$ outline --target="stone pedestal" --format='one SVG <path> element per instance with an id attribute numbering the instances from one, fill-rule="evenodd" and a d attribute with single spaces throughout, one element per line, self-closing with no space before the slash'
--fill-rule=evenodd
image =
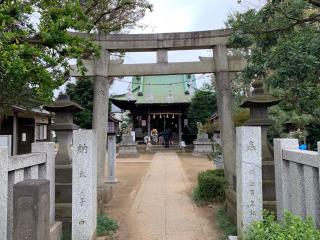
<path id="1" fill-rule="evenodd" d="M 137 150 L 137 145 L 135 141 L 133 140 L 133 136 L 130 134 L 123 134 L 121 144 L 120 142 L 120 146 L 118 156 L 120 158 L 138 158 L 139 156 L 139 154 Z"/>
<path id="2" fill-rule="evenodd" d="M 198 156 L 205 156 L 210 154 L 213 153 L 212 144 L 208 137 L 208 134 L 198 134 L 197 137 L 196 141 L 193 142 L 194 146 L 194 148 L 193 155 Z"/>
<path id="3" fill-rule="evenodd" d="M 49 180 L 32 180 L 28 179 L 30 180 L 25 180 L 14 185 L 13 190 L 13 239 L 16 240 L 26 239 L 39 240 L 49 239 L 50 233 L 49 208 L 50 203 L 49 198 L 50 194 L 49 189 Z"/>

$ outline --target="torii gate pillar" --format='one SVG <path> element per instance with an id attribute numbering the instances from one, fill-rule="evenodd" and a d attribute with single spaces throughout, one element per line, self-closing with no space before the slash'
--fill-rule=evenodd
<path id="1" fill-rule="evenodd" d="M 103 50 L 102 49 L 100 58 L 95 59 L 94 94 L 93 119 L 93 127 L 96 131 L 97 141 L 97 196 L 97 209 L 100 214 L 104 212 L 104 205 L 107 192 L 105 181 L 106 163 L 106 157 L 107 135 L 108 118 L 109 84 L 108 74 L 109 68 L 110 55 L 109 51 Z"/>
<path id="2" fill-rule="evenodd" d="M 236 164 L 235 160 L 236 158 L 235 153 L 236 149 L 235 138 L 235 131 L 233 119 L 232 99 L 231 92 L 232 91 L 231 86 L 229 71 L 227 51 L 226 45 L 216 45 L 213 49 L 213 57 L 215 66 L 215 70 L 217 94 L 217 98 L 218 108 L 220 123 L 222 138 L 222 149 L 224 166 L 224 170 L 225 176 L 228 182 L 226 194 L 226 198 L 227 210 L 228 216 L 236 216 L 236 200 L 235 196 L 236 176 Z"/>

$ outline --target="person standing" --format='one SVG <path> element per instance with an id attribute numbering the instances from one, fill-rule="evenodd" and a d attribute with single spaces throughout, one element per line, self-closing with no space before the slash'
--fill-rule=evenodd
<path id="1" fill-rule="evenodd" d="M 169 148 L 170 134 L 170 133 L 169 129 L 166 129 L 163 134 L 163 136 L 165 144 L 165 148 Z"/>

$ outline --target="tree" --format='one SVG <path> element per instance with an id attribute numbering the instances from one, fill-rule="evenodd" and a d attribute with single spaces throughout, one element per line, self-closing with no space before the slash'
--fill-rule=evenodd
<path id="1" fill-rule="evenodd" d="M 217 110 L 217 107 L 216 94 L 212 86 L 210 85 L 205 85 L 204 87 L 199 90 L 197 90 L 192 98 L 188 113 L 188 117 L 190 122 L 190 125 L 194 127 L 196 126 L 197 122 L 205 123 Z"/>
<path id="2" fill-rule="evenodd" d="M 84 109 L 80 112 L 75 114 L 74 119 L 75 124 L 79 125 L 81 127 L 79 128 L 88 129 L 92 129 L 93 109 L 94 94 L 93 87 L 93 81 L 91 78 L 85 77 L 81 77 L 74 83 L 68 83 L 66 87 L 66 92 L 69 96 L 71 100 L 81 105 Z M 109 101 L 109 104 L 108 109 L 111 110 L 111 101 Z"/>
<path id="3" fill-rule="evenodd" d="M 261 10 L 251 9 L 244 13 L 237 13 L 230 17 L 228 21 L 229 26 L 234 30 L 230 41 L 230 45 L 235 48 L 243 49 L 247 52 L 248 64 L 246 68 L 241 75 L 242 81 L 248 83 L 255 79 L 263 79 L 269 91 L 278 97 L 284 99 L 279 106 L 271 110 L 274 119 L 282 124 L 289 120 L 294 123 L 304 127 L 313 121 L 319 121 L 320 117 L 320 81 L 319 77 L 320 69 L 320 33 L 319 29 L 320 15 L 320 9 L 304 0 L 297 0 L 293 1 L 285 0 L 269 0 Z"/>
<path id="4" fill-rule="evenodd" d="M 82 78 L 78 80 L 77 79 L 76 83 L 69 83 L 66 88 L 66 92 L 69 96 L 71 100 L 81 105 L 84 109 L 80 112 L 75 114 L 74 119 L 75 124 L 79 125 L 81 129 L 82 128 L 87 129 L 92 129 L 92 123 L 93 101 L 93 87 L 92 80 L 89 78 Z"/>
<path id="5" fill-rule="evenodd" d="M 74 0 L 41 0 L 15 1 L 3 0 L 0 5 L 0 87 L 1 91 L 0 98 L 0 114 L 9 110 L 12 105 L 21 105 L 30 108 L 53 100 L 53 90 L 69 79 L 69 59 L 75 59 L 80 60 L 83 56 L 99 55 L 99 48 L 90 41 L 68 33 L 69 29 L 76 32 L 102 32 L 109 33 L 118 32 L 122 29 L 132 27 L 139 19 L 143 17 L 147 9 L 151 9 L 151 5 L 145 0 L 90 0 L 86 1 Z"/>

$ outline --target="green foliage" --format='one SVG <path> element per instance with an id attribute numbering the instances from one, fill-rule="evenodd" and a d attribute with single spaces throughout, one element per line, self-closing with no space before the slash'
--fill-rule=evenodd
<path id="1" fill-rule="evenodd" d="M 72 239 L 71 234 L 72 233 L 62 233 L 62 236 L 61 240 L 71 240 Z"/>
<path id="2" fill-rule="evenodd" d="M 80 112 L 75 114 L 74 119 L 75 124 L 79 125 L 81 129 L 82 128 L 87 129 L 92 129 L 92 123 L 93 101 L 93 87 L 92 80 L 88 78 L 82 78 L 78 80 L 77 79 L 76 83 L 69 83 L 66 88 L 66 92 L 69 96 L 71 100 L 81 105 L 81 106 L 85 109 Z"/>
<path id="3" fill-rule="evenodd" d="M 105 236 L 112 237 L 119 227 L 117 222 L 107 216 L 101 215 L 100 214 L 97 218 L 97 226 L 96 233 L 98 237 L 103 236 Z"/>
<path id="4" fill-rule="evenodd" d="M 217 110 L 216 94 L 211 86 L 210 87 L 206 86 L 208 87 L 203 88 L 200 90 L 196 91 L 191 101 L 191 103 L 189 109 L 188 116 L 190 123 L 190 125 L 196 127 L 197 122 L 204 123 L 212 116 L 212 114 L 216 112 Z"/>
<path id="5" fill-rule="evenodd" d="M 198 176 L 198 186 L 196 190 L 194 192 L 194 198 L 197 199 L 204 201 L 223 201 L 225 197 L 225 192 L 226 182 L 224 176 L 224 170 L 222 169 L 217 169 L 215 170 L 207 170 L 199 173 Z"/>
<path id="6" fill-rule="evenodd" d="M 295 216 L 289 212 L 285 211 L 283 223 L 279 223 L 275 220 L 275 216 L 267 212 L 264 213 L 263 221 L 254 222 L 248 229 L 244 236 L 244 240 L 280 240 L 320 240 L 320 231 L 316 229 L 312 219 L 310 218 L 303 220 L 299 217 Z"/>
<path id="7" fill-rule="evenodd" d="M 251 112 L 247 109 L 241 109 L 239 112 L 234 115 L 234 120 L 235 126 L 240 126 L 249 119 L 250 113 Z"/>
<path id="8" fill-rule="evenodd" d="M 310 150 L 318 151 L 317 150 L 317 141 L 319 141 L 320 137 L 320 124 L 316 123 L 314 123 L 307 126 L 306 130 L 308 134 L 307 133 L 307 138 L 306 140 L 309 145 L 310 143 Z"/>
<path id="9" fill-rule="evenodd" d="M 204 203 L 204 202 L 200 195 L 199 187 L 198 186 L 194 188 L 192 194 L 192 198 L 194 201 L 195 202 L 198 204 L 200 204 Z"/>
<path id="10" fill-rule="evenodd" d="M 228 19 L 228 25 L 233 28 L 233 34 L 230 41 L 232 47 L 242 49 L 242 53 L 248 60 L 247 66 L 240 76 L 240 81 L 246 84 L 250 83 L 255 79 L 263 79 L 268 90 L 274 95 L 285 100 L 279 104 L 279 108 L 274 111 L 273 118 L 279 122 L 277 126 L 271 131 L 274 136 L 281 135 L 283 128 L 283 123 L 289 120 L 297 123 L 299 128 L 303 128 L 311 122 L 318 122 L 320 119 L 320 90 L 319 86 L 320 82 L 319 78 L 320 68 L 320 47 L 319 43 L 320 39 L 319 25 L 320 17 L 320 9 L 304 0 L 297 0 L 293 1 L 267 1 L 265 5 L 259 10 L 251 9 L 243 13 L 236 13 Z"/>
<path id="11" fill-rule="evenodd" d="M 226 239 L 229 236 L 236 236 L 237 234 L 237 230 L 236 226 L 229 221 L 228 217 L 224 208 L 219 208 L 217 212 L 216 217 L 219 228 L 223 231 L 224 237 L 223 235 L 222 239 Z"/>
<path id="12" fill-rule="evenodd" d="M 53 97 L 53 90 L 60 86 L 69 79 L 69 60 L 74 59 L 78 60 L 79 69 L 84 72 L 80 59 L 99 55 L 99 47 L 87 39 L 81 38 L 74 34 L 69 34 L 68 31 L 77 32 L 117 32 L 126 27 L 131 27 L 144 16 L 146 10 L 152 8 L 146 0 L 128 1 L 118 0 L 113 1 L 93 0 L 85 1 L 63 0 L 15 1 L 3 0 L 0 5 L 0 87 L 1 91 L 0 98 L 0 113 L 9 111 L 12 105 L 21 105 L 29 108 L 52 101 Z"/>

